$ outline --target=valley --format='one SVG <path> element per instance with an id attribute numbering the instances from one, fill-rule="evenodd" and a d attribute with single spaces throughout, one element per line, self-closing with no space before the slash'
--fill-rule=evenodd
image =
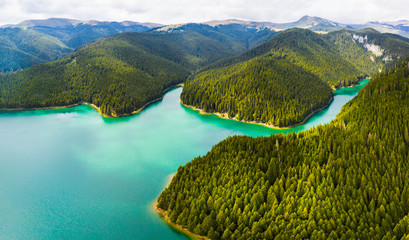
<path id="1" fill-rule="evenodd" d="M 84 21 L 61 18 L 30 20 L 0 28 L 0 131 L 3 136 L 0 140 L 0 208 L 3 217 L 0 221 L 0 239 L 187 239 L 189 234 L 208 239 L 379 239 L 405 239 L 409 233 L 409 189 L 408 184 L 409 106 L 409 43 L 405 21 L 358 24 L 344 24 L 317 17 L 304 16 L 296 22 L 282 23 L 244 21 L 232 19 L 208 21 L 199 23 L 163 24 L 134 22 Z"/>

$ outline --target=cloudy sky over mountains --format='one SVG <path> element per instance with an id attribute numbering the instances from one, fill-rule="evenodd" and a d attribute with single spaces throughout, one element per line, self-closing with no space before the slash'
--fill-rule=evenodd
<path id="1" fill-rule="evenodd" d="M 41 19 L 53 17 L 60 17 L 84 20 L 103 20 L 118 21 L 129 20 L 141 22 L 154 22 L 166 24 L 172 23 L 199 22 L 217 19 L 224 19 L 233 18 L 246 20 L 280 22 L 294 22 L 304 15 L 318 16 L 342 23 L 363 23 L 369 21 L 386 21 L 404 19 L 409 19 L 409 1 L 405 0 L 279 0 L 178 0 L 72 0 L 0 0 L 0 25 L 17 23 L 27 19 Z"/>

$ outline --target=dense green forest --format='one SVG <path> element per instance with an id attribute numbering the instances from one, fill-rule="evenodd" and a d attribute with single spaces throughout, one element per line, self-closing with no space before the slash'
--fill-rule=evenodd
<path id="1" fill-rule="evenodd" d="M 53 106 L 62 106 L 84 102 L 92 103 L 100 107 L 102 113 L 111 116 L 126 114 L 137 110 L 147 103 L 161 96 L 164 89 L 181 82 L 188 76 L 189 70 L 171 61 L 147 52 L 121 39 L 103 39 L 82 49 L 59 61 L 38 65 L 22 71 L 0 75 L 0 108 L 35 108 Z"/>
<path id="2" fill-rule="evenodd" d="M 54 37 L 28 29 L 16 28 L 0 28 L 0 52 L 1 56 L 0 63 L 0 72 L 5 72 L 14 71 L 26 68 L 38 63 L 41 63 L 55 60 L 68 53 L 73 50 Z"/>
<path id="3" fill-rule="evenodd" d="M 186 82 L 180 99 L 186 104 L 209 112 L 227 113 L 229 117 L 245 121 L 254 121 L 282 127 L 289 126 L 302 122 L 309 114 L 326 105 L 331 97 L 331 92 L 323 85 L 328 85 L 334 89 L 351 85 L 356 83 L 365 76 L 374 75 L 382 68 L 393 65 L 401 58 L 409 54 L 409 44 L 401 37 L 389 34 L 382 34 L 372 29 L 358 30 L 343 30 L 321 35 L 305 29 L 291 29 L 278 34 L 269 41 L 241 55 L 220 60 L 203 68 L 191 80 Z M 319 84 L 311 79 L 319 80 L 324 84 Z"/>
<path id="4" fill-rule="evenodd" d="M 163 90 L 185 80 L 191 70 L 174 61 L 184 61 L 183 52 L 179 46 L 170 41 L 165 46 L 166 39 L 162 41 L 146 41 L 147 45 L 141 45 L 133 39 L 140 37 L 139 33 L 133 33 L 109 37 L 101 39 L 80 49 L 72 54 L 60 60 L 50 63 L 40 64 L 26 70 L 0 75 L 0 107 L 5 108 L 34 108 L 52 106 L 61 106 L 83 102 L 93 103 L 99 107 L 104 114 L 113 116 L 127 114 L 137 110 L 145 104 L 162 96 Z M 146 38 L 156 38 L 155 34 L 147 34 Z M 165 47 L 167 51 L 162 50 Z"/>
<path id="5" fill-rule="evenodd" d="M 349 84 L 354 83 L 356 76 L 376 74 L 385 67 L 391 67 L 399 61 L 409 55 L 409 40 L 398 35 L 382 33 L 372 29 L 364 29 L 358 30 L 346 29 L 330 32 L 327 34 L 318 34 L 306 29 L 301 29 L 293 28 L 278 34 L 268 41 L 240 55 L 220 60 L 201 69 L 200 71 L 204 71 L 228 66 L 270 53 L 280 51 L 288 54 L 294 56 L 293 62 L 321 76 L 323 80 L 336 87 L 340 87 L 348 85 L 348 79 L 354 79 Z M 367 48 L 372 45 L 379 47 L 383 54 L 377 56 Z M 333 69 L 335 63 L 342 63 L 347 66 L 337 66 Z M 362 37 L 362 42 L 357 39 L 353 39 L 358 37 Z M 321 70 L 318 64 L 323 65 Z"/>
<path id="6" fill-rule="evenodd" d="M 162 96 L 165 89 L 169 87 L 182 82 L 197 69 L 217 60 L 237 53 L 221 42 L 202 35 L 194 31 L 184 31 L 171 33 L 166 32 L 130 33 L 124 33 L 100 39 L 85 46 L 58 61 L 37 65 L 28 69 L 12 73 L 0 74 L 0 108 L 37 108 L 53 106 L 62 106 L 85 102 L 92 103 L 99 107 L 103 114 L 110 116 L 118 116 L 134 112 L 149 102 Z"/>
<path id="7" fill-rule="evenodd" d="M 333 96 L 331 88 L 326 84 L 317 76 L 293 64 L 285 56 L 278 54 L 254 58 L 249 61 L 220 69 L 207 71 L 200 74 L 196 82 L 187 81 L 182 92 L 181 97 L 182 102 L 198 107 L 207 112 L 216 112 L 227 113 L 229 117 L 233 117 L 240 120 L 261 122 L 280 127 L 296 124 L 301 122 L 312 112 L 329 104 Z"/>
<path id="8" fill-rule="evenodd" d="M 335 47 L 321 35 L 305 29 L 290 29 L 274 37 L 261 48 L 265 48 L 269 49 L 267 54 L 279 54 L 284 56 L 292 63 L 318 76 L 332 87 L 338 88 L 356 83 L 361 74 L 355 67 L 339 55 Z"/>
<path id="9" fill-rule="evenodd" d="M 343 107 L 341 113 L 330 123 L 304 132 L 255 138 L 244 136 L 231 137 L 214 146 L 212 150 L 204 156 L 196 158 L 179 169 L 170 184 L 162 193 L 158 199 L 158 207 L 165 210 L 171 222 L 185 227 L 190 231 L 214 239 L 399 239 L 409 238 L 409 107 L 409 57 L 393 69 L 383 71 L 380 75 L 376 76 L 361 90 L 357 96 Z"/>
<path id="10" fill-rule="evenodd" d="M 259 57 L 279 54 L 285 56 L 290 62 L 311 72 L 318 76 L 332 87 L 337 88 L 350 85 L 357 82 L 359 77 L 366 74 L 361 74 L 359 70 L 352 64 L 339 55 L 337 48 L 331 42 L 324 38 L 324 36 L 305 29 L 290 29 L 276 35 L 269 41 L 258 46 L 239 56 L 223 59 L 201 69 L 203 71 L 230 66 L 241 62 L 245 62 L 254 58 Z"/>

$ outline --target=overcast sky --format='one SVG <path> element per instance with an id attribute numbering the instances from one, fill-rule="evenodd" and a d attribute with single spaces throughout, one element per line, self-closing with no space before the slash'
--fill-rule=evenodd
<path id="1" fill-rule="evenodd" d="M 268 21 L 277 23 L 295 21 L 305 15 L 318 16 L 342 23 L 363 23 L 369 21 L 381 21 L 405 19 L 409 20 L 409 0 L 403 0 L 274 0 L 146 0 L 0 0 L 0 25 L 17 23 L 27 19 L 42 19 L 54 17 L 70 18 L 84 20 L 100 20 L 119 21 L 128 20 L 140 22 L 153 22 L 167 24 L 173 23 L 200 22 L 211 20 L 232 18 L 236 19 L 260 21 Z"/>

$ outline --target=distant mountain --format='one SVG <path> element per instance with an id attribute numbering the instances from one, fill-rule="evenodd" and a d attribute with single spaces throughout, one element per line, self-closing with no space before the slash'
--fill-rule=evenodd
<path id="1" fill-rule="evenodd" d="M 323 18 L 318 17 L 314 17 L 308 16 L 306 15 L 299 19 L 298 21 L 289 23 L 281 23 L 275 24 L 277 23 L 272 23 L 268 26 L 277 29 L 283 30 L 291 28 L 299 28 L 308 29 L 314 31 L 328 32 L 330 31 L 339 30 L 344 28 L 348 28 L 348 26 L 344 24 L 337 23 Z"/>
<path id="2" fill-rule="evenodd" d="M 98 38 L 123 32 L 142 32 L 154 28 L 162 26 L 161 24 L 151 23 L 141 23 L 128 21 L 120 22 L 94 21 L 96 20 L 88 21 L 84 21 L 60 18 L 51 18 L 44 20 L 26 20 L 14 26 L 14 27 L 18 27 L 30 29 L 41 32 L 54 37 L 65 43 L 68 47 L 75 48 L 92 41 Z"/>
<path id="3" fill-rule="evenodd" d="M 261 30 L 266 28 L 277 31 L 281 31 L 292 28 L 299 28 L 308 29 L 313 31 L 326 32 L 343 29 L 344 28 L 351 28 L 350 26 L 343 24 L 331 21 L 323 18 L 317 17 L 306 16 L 301 17 L 298 21 L 287 23 L 278 23 L 266 22 L 244 21 L 235 19 L 219 20 L 205 22 L 201 23 L 204 24 L 215 27 L 216 26 L 223 26 L 227 25 L 236 24 L 241 25 L 247 28 Z"/>
<path id="4" fill-rule="evenodd" d="M 210 22 L 201 24 L 195 23 L 172 25 L 165 26 L 152 30 L 156 32 L 182 32 L 189 31 L 196 32 L 221 42 L 227 43 L 234 52 L 241 53 L 271 39 L 277 32 L 261 24 L 254 22 L 251 23 L 237 20 L 229 20 L 223 24 L 214 22 Z"/>
<path id="5" fill-rule="evenodd" d="M 301 17 L 298 21 L 287 23 L 257 22 L 253 21 L 245 21 L 234 19 L 221 20 L 217 20 L 201 23 L 212 26 L 217 26 L 234 24 L 238 24 L 250 28 L 261 29 L 268 28 L 277 31 L 281 31 L 292 28 L 300 28 L 307 29 L 318 32 L 329 32 L 338 30 L 343 29 L 359 29 L 372 28 L 380 32 L 384 33 L 388 33 L 397 34 L 405 37 L 409 37 L 409 20 L 404 20 L 389 22 L 370 22 L 363 24 L 344 24 L 336 22 L 326 19 L 318 17 L 305 15 L 305 16 Z"/>
<path id="6" fill-rule="evenodd" d="M 362 29 L 371 28 L 376 30 L 382 33 L 388 33 L 397 34 L 405 37 L 409 37 L 409 20 L 404 20 L 388 22 L 381 22 L 377 21 L 373 22 L 369 22 L 364 24 L 345 24 L 339 23 L 322 18 L 318 17 L 313 17 L 306 15 L 299 19 L 298 21 L 290 23 L 280 23 L 282 24 L 264 22 L 258 24 L 278 30 L 283 30 L 291 28 L 300 28 L 307 29 L 318 32 L 329 32 L 338 30 L 343 29 Z"/>
<path id="7" fill-rule="evenodd" d="M 102 37 L 123 32 L 140 32 L 161 26 L 160 24 L 148 23 L 139 23 L 127 21 L 123 22 L 111 22 L 85 21 L 57 18 L 42 20 L 27 20 L 15 25 L 8 25 L 0 28 L 0 51 L 2 58 L 0 61 L 0 72 L 5 72 L 14 71 L 26 68 L 39 63 L 47 62 L 56 60 L 80 46 Z"/>
<path id="8" fill-rule="evenodd" d="M 243 26 L 247 28 L 251 28 L 261 30 L 267 27 L 268 28 L 270 27 L 272 23 L 268 22 L 262 22 L 250 21 L 246 21 L 235 19 L 228 19 L 224 20 L 215 20 L 201 23 L 207 25 L 208 25 L 213 27 L 226 25 L 230 25 L 235 24 Z"/>
<path id="9" fill-rule="evenodd" d="M 357 29 L 368 28 L 372 28 L 385 33 L 391 33 L 400 35 L 405 37 L 409 37 L 409 21 L 405 20 L 399 20 L 401 21 L 387 22 L 369 22 L 365 24 L 353 24 L 350 26 Z"/>
<path id="10" fill-rule="evenodd" d="M 61 18 L 51 18 L 42 20 L 40 19 L 26 20 L 16 25 L 31 27 L 38 27 L 61 28 L 67 28 L 74 27 L 81 24 L 88 25 L 94 25 L 94 26 L 107 24 L 108 25 L 120 26 L 125 27 L 138 25 L 140 26 L 144 26 L 148 28 L 154 28 L 164 26 L 163 24 L 146 22 L 141 23 L 137 22 L 129 21 L 115 22 L 91 20 L 87 21 L 71 19 Z"/>

